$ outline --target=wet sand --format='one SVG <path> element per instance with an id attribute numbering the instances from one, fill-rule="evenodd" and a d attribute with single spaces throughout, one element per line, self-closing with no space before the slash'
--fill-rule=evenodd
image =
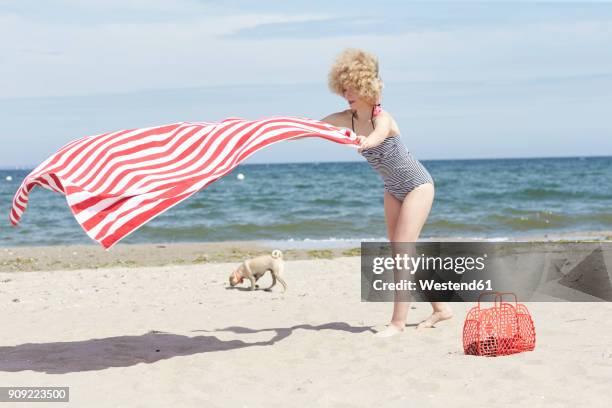
<path id="1" fill-rule="evenodd" d="M 133 267 L 194 264 L 225 262 L 237 262 L 250 257 L 271 252 L 274 247 L 261 242 L 245 241 L 243 242 L 197 243 L 148 244 L 119 244 L 108 251 L 97 245 L 69 245 L 30 247 L 16 247 L 0 248 L 0 272 L 91 269 L 122 267 Z M 300 248 L 283 250 L 284 258 L 289 260 L 296 259 L 328 259 L 340 256 L 353 256 L 361 254 L 359 248 Z"/>
<path id="2" fill-rule="evenodd" d="M 0 247 L 0 272 L 59 270 L 90 269 L 108 268 L 198 264 L 221 262 L 238 262 L 252 256 L 268 253 L 277 247 L 274 243 L 262 241 L 235 241 L 231 242 L 215 242 L 140 244 L 118 244 L 107 251 L 97 244 L 20 247 Z M 292 248 L 292 242 L 283 242 L 282 249 L 286 260 L 313 259 L 329 259 L 341 256 L 360 256 L 360 244 L 348 243 L 343 245 L 336 243 L 324 244 L 313 242 L 296 242 Z M 560 241 L 581 240 L 612 241 L 612 231 L 594 231 L 549 235 L 528 235 L 520 237 L 520 241 Z M 460 237 L 441 237 L 428 240 L 456 242 L 479 241 Z"/>

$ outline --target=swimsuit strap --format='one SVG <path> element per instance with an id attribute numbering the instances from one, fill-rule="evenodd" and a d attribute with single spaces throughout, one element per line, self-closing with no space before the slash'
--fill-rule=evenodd
<path id="1" fill-rule="evenodd" d="M 373 119 L 374 116 L 373 113 L 376 106 L 374 106 L 372 110 L 371 119 L 371 121 L 370 119 L 373 129 L 374 131 L 375 129 Z M 354 113 L 351 114 L 352 124 L 352 128 L 353 132 L 355 132 L 354 123 Z"/>

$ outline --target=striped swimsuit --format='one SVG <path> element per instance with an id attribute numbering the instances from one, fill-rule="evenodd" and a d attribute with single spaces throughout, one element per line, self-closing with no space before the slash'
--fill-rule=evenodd
<path id="1" fill-rule="evenodd" d="M 399 135 L 395 136 L 386 137 L 382 143 L 369 149 L 364 149 L 361 153 L 375 171 L 377 171 L 382 178 L 384 183 L 384 189 L 399 200 L 403 201 L 407 194 L 418 186 L 427 183 L 434 184 L 433 178 L 424 166 L 410 153 L 402 142 Z"/>
<path id="2" fill-rule="evenodd" d="M 422 184 L 429 183 L 434 184 L 433 178 L 424 166 L 409 152 L 401 141 L 400 135 L 385 138 L 383 142 L 377 146 L 362 151 L 361 153 L 372 167 L 377 171 L 384 181 L 384 189 L 402 202 L 406 195 L 415 188 Z"/>

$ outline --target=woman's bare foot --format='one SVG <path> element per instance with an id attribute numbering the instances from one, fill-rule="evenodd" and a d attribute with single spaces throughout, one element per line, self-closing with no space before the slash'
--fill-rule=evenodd
<path id="1" fill-rule="evenodd" d="M 435 324 L 441 321 L 447 320 L 453 317 L 452 311 L 449 306 L 446 310 L 438 311 L 433 312 L 431 316 L 419 323 L 416 328 L 418 329 L 429 328 L 433 328 Z"/>
<path id="2" fill-rule="evenodd" d="M 385 327 L 386 328 L 382 330 L 375 333 L 375 336 L 379 338 L 386 338 L 394 336 L 404 331 L 404 329 L 403 325 L 399 326 L 391 322 L 390 324 Z"/>

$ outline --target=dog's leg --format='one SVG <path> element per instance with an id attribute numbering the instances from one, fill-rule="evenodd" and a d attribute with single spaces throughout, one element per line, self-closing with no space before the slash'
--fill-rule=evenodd
<path id="1" fill-rule="evenodd" d="M 287 289 L 287 285 L 282 276 L 283 275 L 284 267 L 284 263 L 280 262 L 279 265 L 277 273 L 277 278 L 283 287 L 283 291 L 284 293 Z"/>
<path id="2" fill-rule="evenodd" d="M 287 289 L 287 285 L 283 278 L 282 279 L 282 275 L 284 268 L 283 263 L 279 263 L 276 270 L 272 270 L 273 284 L 271 287 L 275 284 L 277 280 L 280 282 L 283 287 L 283 291 L 284 293 Z"/>
<path id="3" fill-rule="evenodd" d="M 276 285 L 277 281 L 276 274 L 273 268 L 269 270 L 270 271 L 272 279 L 272 283 L 269 287 L 264 290 L 269 291 L 271 291 L 272 287 L 273 287 Z"/>
<path id="4" fill-rule="evenodd" d="M 250 280 L 251 284 L 250 290 L 252 291 L 255 290 L 256 285 L 256 281 L 250 268 L 249 265 L 248 261 L 244 261 L 244 266 L 248 276 L 246 277 Z"/>
<path id="5" fill-rule="evenodd" d="M 251 276 L 249 277 L 251 284 L 250 290 L 252 291 L 255 290 L 258 286 L 257 284 L 256 286 L 255 279 Z"/>
<path id="6" fill-rule="evenodd" d="M 284 293 L 287 289 L 287 285 L 283 278 L 279 276 L 277 278 L 279 282 L 280 282 L 283 287 L 283 291 Z"/>

